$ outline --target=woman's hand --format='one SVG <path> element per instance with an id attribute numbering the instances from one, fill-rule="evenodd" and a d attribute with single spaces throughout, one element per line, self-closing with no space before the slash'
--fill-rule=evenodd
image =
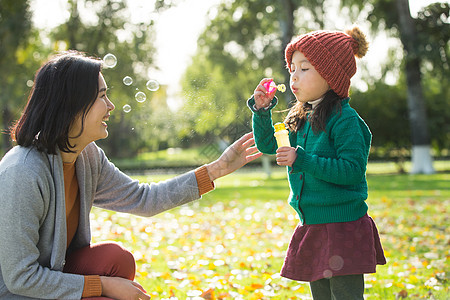
<path id="1" fill-rule="evenodd" d="M 296 149 L 292 147 L 281 147 L 277 149 L 276 154 L 276 161 L 278 165 L 283 166 L 288 166 L 292 167 L 293 164 L 297 157 Z"/>
<path id="2" fill-rule="evenodd" d="M 215 161 L 207 165 L 206 166 L 211 182 L 220 177 L 222 177 L 240 168 L 249 162 L 254 160 L 262 155 L 262 153 L 258 152 L 256 146 L 251 146 L 255 144 L 254 143 L 253 132 L 246 134 L 236 141 L 224 151 L 220 157 Z"/>
<path id="3" fill-rule="evenodd" d="M 255 107 L 256 109 L 265 108 L 269 106 L 276 93 L 276 89 L 270 93 L 269 93 L 263 85 L 264 83 L 273 80 L 270 78 L 265 78 L 261 80 L 261 81 L 254 91 Z"/>
<path id="4" fill-rule="evenodd" d="M 114 277 L 100 276 L 102 285 L 102 296 L 104 296 L 119 300 L 147 300 L 151 298 L 140 284 L 136 282 L 126 279 L 118 277 Z"/>

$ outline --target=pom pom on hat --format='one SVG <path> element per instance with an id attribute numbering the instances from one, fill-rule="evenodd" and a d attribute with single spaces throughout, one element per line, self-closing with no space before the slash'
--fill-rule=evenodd
<path id="1" fill-rule="evenodd" d="M 295 51 L 300 51 L 308 60 L 336 93 L 342 98 L 348 97 L 351 77 L 356 73 L 356 65 L 355 56 L 359 58 L 363 57 L 368 51 L 368 43 L 364 34 L 357 26 L 344 32 L 339 31 L 314 31 L 297 37 L 288 44 L 285 51 L 285 57 L 288 68 L 292 61 L 292 56 Z"/>
<path id="2" fill-rule="evenodd" d="M 354 42 L 352 42 L 353 51 L 355 56 L 359 58 L 361 58 L 365 56 L 368 50 L 368 42 L 367 42 L 365 34 L 356 26 L 351 29 L 348 29 L 344 32 L 354 39 Z"/>

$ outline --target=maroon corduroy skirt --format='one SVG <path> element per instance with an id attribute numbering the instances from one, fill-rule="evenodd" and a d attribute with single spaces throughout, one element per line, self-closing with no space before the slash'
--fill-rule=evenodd
<path id="1" fill-rule="evenodd" d="M 376 265 L 382 265 L 387 263 L 384 254 L 377 229 L 373 219 L 367 215 L 355 221 L 340 223 L 334 223 L 307 225 L 298 225 L 291 239 L 283 267 L 281 271 L 281 276 L 294 280 L 311 282 L 324 278 L 347 275 L 370 273 L 376 273 Z"/>

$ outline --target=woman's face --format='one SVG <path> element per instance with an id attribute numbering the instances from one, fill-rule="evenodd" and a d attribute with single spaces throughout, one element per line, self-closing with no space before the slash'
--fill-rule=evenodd
<path id="1" fill-rule="evenodd" d="M 330 88 L 328 84 L 325 80 L 316 70 L 313 66 L 303 54 L 299 51 L 295 51 L 292 57 L 292 61 L 290 67 L 290 86 L 293 93 L 298 101 L 303 102 L 307 102 L 316 100 L 322 97 Z"/>
<path id="2" fill-rule="evenodd" d="M 103 76 L 100 72 L 98 79 L 99 83 L 99 88 L 97 98 L 85 116 L 83 132 L 79 135 L 82 128 L 81 123 L 82 114 L 79 115 L 70 129 L 69 136 L 71 145 L 76 144 L 78 150 L 79 146 L 84 147 L 90 143 L 97 140 L 106 138 L 108 134 L 106 121 L 108 121 L 111 112 L 115 107 L 106 94 L 107 90 L 107 86 Z"/>

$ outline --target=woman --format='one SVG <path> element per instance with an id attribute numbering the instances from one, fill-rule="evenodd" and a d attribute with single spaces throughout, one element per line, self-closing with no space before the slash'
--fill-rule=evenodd
<path id="1" fill-rule="evenodd" d="M 51 59 L 38 70 L 28 102 L 21 117 L 12 130 L 11 135 L 18 145 L 9 151 L 0 162 L 0 261 L 0 299 L 78 299 L 86 297 L 107 297 L 97 299 L 151 299 L 139 283 L 133 282 L 135 271 L 135 262 L 132 254 L 115 243 L 105 243 L 90 245 L 89 213 L 93 205 L 112 210 L 144 216 L 151 216 L 199 198 L 205 193 L 214 189 L 213 180 L 230 173 L 262 155 L 252 146 L 254 142 L 252 134 L 246 134 L 226 150 L 218 160 L 172 179 L 160 183 L 142 184 L 119 171 L 107 158 L 103 151 L 93 141 L 108 137 L 107 122 L 114 105 L 107 97 L 107 86 L 101 72 L 102 62 L 77 52 L 66 52 Z"/>

